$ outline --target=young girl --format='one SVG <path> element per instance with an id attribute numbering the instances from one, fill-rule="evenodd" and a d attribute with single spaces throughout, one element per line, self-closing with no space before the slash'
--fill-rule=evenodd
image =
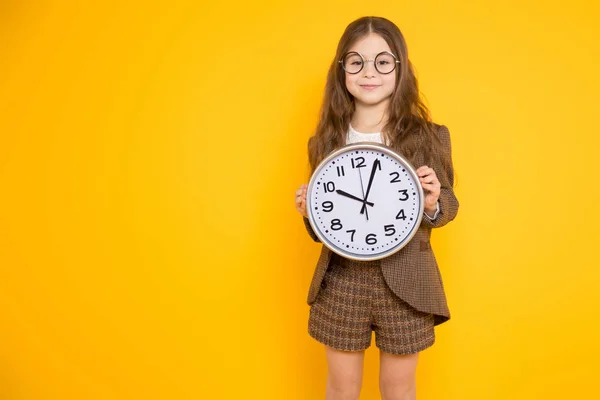
<path id="1" fill-rule="evenodd" d="M 346 144 L 364 141 L 384 143 L 407 158 L 416 169 L 425 193 L 425 210 L 419 230 L 407 245 L 394 254 L 376 261 L 355 261 L 338 256 L 323 245 L 308 295 L 310 310 L 308 329 L 310 335 L 325 346 L 328 369 L 326 399 L 358 399 L 361 389 L 364 352 L 371 344 L 371 331 L 375 332 L 377 346 L 380 350 L 380 391 L 384 400 L 416 398 L 415 374 L 419 352 L 433 345 L 435 338 L 434 327 L 448 320 L 450 315 L 438 266 L 430 245 L 431 229 L 443 226 L 455 218 L 459 205 L 453 191 L 454 179 L 449 131 L 445 126 L 433 123 L 426 107 L 420 100 L 417 81 L 407 54 L 406 42 L 398 27 L 387 19 L 375 17 L 363 17 L 348 25 L 338 45 L 336 55 L 329 69 L 320 119 L 314 135 L 309 140 L 308 149 L 312 175 L 318 165 L 329 153 Z M 295 204 L 312 239 L 319 241 L 307 218 L 306 203 L 307 184 L 302 184 L 296 193 Z"/>

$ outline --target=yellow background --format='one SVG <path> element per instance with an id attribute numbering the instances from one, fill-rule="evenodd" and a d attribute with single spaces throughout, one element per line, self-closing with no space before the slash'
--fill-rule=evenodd
<path id="1" fill-rule="evenodd" d="M 397 23 L 405 35 L 422 90 L 436 122 L 447 124 L 451 133 L 460 207 L 457 219 L 433 234 L 433 245 L 441 269 L 453 318 L 436 330 L 436 345 L 422 353 L 418 370 L 418 399 L 589 399 L 597 396 L 600 263 L 598 259 L 598 165 L 597 96 L 600 89 L 598 6 L 589 1 L 414 2 L 317 1 L 285 2 L 259 0 L 254 2 L 101 2 L 3 2 L 0 6 L 0 399 L 324 399 L 326 364 L 323 347 L 308 336 L 306 295 L 320 246 L 310 240 L 293 205 L 294 190 L 308 179 L 306 143 L 316 124 L 327 68 L 346 24 L 363 15 L 382 15 Z M 373 343 L 367 354 L 362 399 L 377 399 L 378 353 Z"/>

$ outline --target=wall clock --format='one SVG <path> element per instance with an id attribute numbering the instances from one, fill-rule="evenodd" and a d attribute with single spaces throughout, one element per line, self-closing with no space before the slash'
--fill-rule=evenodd
<path id="1" fill-rule="evenodd" d="M 366 261 L 384 258 L 398 251 L 408 243 L 416 233 L 423 217 L 424 205 L 424 192 L 415 169 L 405 158 L 385 145 L 373 142 L 362 142 L 343 146 L 330 154 L 318 165 L 309 182 L 307 193 L 307 211 L 312 228 L 323 244 L 339 255 L 353 260 Z"/>

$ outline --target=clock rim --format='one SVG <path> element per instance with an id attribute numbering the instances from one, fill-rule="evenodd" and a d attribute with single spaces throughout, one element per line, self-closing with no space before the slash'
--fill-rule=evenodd
<path id="1" fill-rule="evenodd" d="M 332 159 L 343 153 L 357 149 L 364 150 L 374 150 L 383 152 L 401 161 L 413 177 L 417 185 L 417 189 L 421 198 L 417 220 L 412 230 L 402 243 L 386 252 L 375 255 L 368 255 L 360 256 L 348 254 L 330 241 L 322 234 L 317 226 L 313 216 L 311 198 L 307 196 L 307 204 L 308 210 L 309 222 L 319 240 L 332 251 L 341 256 L 352 260 L 361 261 L 372 261 L 382 259 L 392 255 L 404 248 L 413 238 L 416 234 L 422 221 L 424 209 L 424 192 L 419 178 L 413 165 L 403 156 L 398 153 L 388 146 L 375 142 L 360 142 L 345 145 L 332 152 L 319 163 L 312 175 L 307 188 L 307 195 L 311 192 L 315 183 L 316 177 L 323 167 Z"/>

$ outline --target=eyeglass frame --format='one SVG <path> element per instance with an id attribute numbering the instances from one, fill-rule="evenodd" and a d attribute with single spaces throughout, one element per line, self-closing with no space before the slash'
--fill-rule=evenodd
<path id="1" fill-rule="evenodd" d="M 396 64 L 402 63 L 394 54 L 388 51 L 383 51 L 379 53 L 371 60 L 366 60 L 363 55 L 355 51 L 351 51 L 344 54 L 342 58 L 338 61 L 345 72 L 354 75 L 360 73 L 364 68 L 367 62 L 373 62 L 375 70 L 379 73 L 386 75 L 392 73 L 396 68 Z M 394 58 L 395 62 L 394 67 L 391 71 L 387 72 L 382 72 L 376 67 L 375 60 L 382 54 L 389 54 Z M 363 62 L 361 68 L 356 72 L 350 72 L 345 69 L 343 61 L 350 54 L 355 54 L 359 55 Z"/>

